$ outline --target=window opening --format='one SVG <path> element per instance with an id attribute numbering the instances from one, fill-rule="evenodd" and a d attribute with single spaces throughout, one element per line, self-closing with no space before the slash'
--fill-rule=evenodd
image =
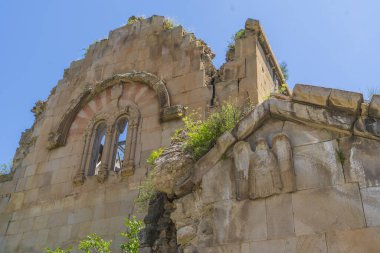
<path id="1" fill-rule="evenodd" d="M 128 122 L 126 118 L 123 118 L 118 121 L 116 125 L 116 132 L 117 130 L 116 136 L 116 140 L 114 150 L 113 167 L 112 165 L 113 171 L 117 172 L 121 170 L 123 165 L 124 157 L 125 153 L 127 136 L 128 132 Z"/>
<path id="2" fill-rule="evenodd" d="M 98 175 L 101 165 L 103 151 L 105 142 L 106 128 L 106 124 L 104 123 L 100 123 L 96 128 L 94 141 L 92 153 L 88 175 L 90 176 L 94 175 Z"/>

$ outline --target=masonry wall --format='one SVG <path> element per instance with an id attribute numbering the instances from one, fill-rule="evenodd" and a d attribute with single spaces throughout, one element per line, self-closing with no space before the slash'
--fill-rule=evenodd
<path id="1" fill-rule="evenodd" d="M 305 85 L 296 85 L 293 96 L 267 100 L 239 122 L 233 130 L 222 135 L 212 149 L 193 166 L 193 177 L 188 179 L 194 183 L 194 188 L 174 201 L 176 208 L 171 217 L 177 227 L 177 242 L 184 249 L 200 252 L 273 253 L 299 253 L 303 252 L 346 253 L 350 252 L 371 253 L 380 251 L 380 225 L 379 221 L 380 199 L 380 172 L 379 168 L 380 132 L 379 95 L 375 95 L 369 104 L 363 102 L 363 96 L 357 93 Z M 269 147 L 262 147 L 263 141 Z M 279 177 L 275 177 L 277 170 Z"/>
<path id="2" fill-rule="evenodd" d="M 145 213 L 138 213 L 134 201 L 138 194 L 137 188 L 147 171 L 146 160 L 152 150 L 169 144 L 172 133 L 182 124 L 179 118 L 166 121 L 161 120 L 162 111 L 157 93 L 146 84 L 138 81 L 123 82 L 97 93 L 96 87 L 101 87 L 102 82 L 118 74 L 142 71 L 152 74 L 165 82 L 172 105 L 180 105 L 198 109 L 204 113 L 212 97 L 211 89 L 207 87 L 209 77 L 204 73 L 211 60 L 206 52 L 207 46 L 199 41 L 191 34 L 185 32 L 181 26 L 170 29 L 164 29 L 164 17 L 154 16 L 139 22 L 125 26 L 110 32 L 109 37 L 90 46 L 84 59 L 74 62 L 65 70 L 63 78 L 52 91 L 46 104 L 39 108 L 35 124 L 31 130 L 25 133 L 15 158 L 15 168 L 12 180 L 0 184 L 0 252 L 41 252 L 45 247 L 74 245 L 78 240 L 91 233 L 97 233 L 108 240 L 112 239 L 116 248 L 120 239 L 119 235 L 124 229 L 124 218 L 132 214 L 137 214 L 141 219 Z M 84 149 L 85 133 L 94 117 L 101 113 L 110 115 L 130 104 L 138 107 L 141 117 L 138 132 L 134 174 L 124 178 L 111 171 L 105 183 L 98 183 L 96 176 L 87 176 L 83 184 L 78 186 L 73 184 L 73 179 L 80 166 L 82 154 Z M 78 111 L 72 124 L 65 145 L 49 150 L 49 135 L 61 122 L 62 116 L 75 104 L 78 97 L 89 87 L 97 94 Z"/>

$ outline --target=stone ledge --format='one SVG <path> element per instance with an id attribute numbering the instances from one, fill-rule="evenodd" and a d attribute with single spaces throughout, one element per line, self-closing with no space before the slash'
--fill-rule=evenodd
<path id="1" fill-rule="evenodd" d="M 293 93 L 292 100 L 298 102 L 307 104 L 311 104 L 323 107 L 330 107 L 339 110 L 348 112 L 352 114 L 360 114 L 361 110 L 361 105 L 363 102 L 363 95 L 359 93 L 335 89 L 320 87 L 311 85 L 301 84 L 296 84 Z M 380 117 L 380 108 L 378 116 Z M 379 106 L 375 107 L 378 108 L 380 107 L 380 101 Z"/>
<path id="2" fill-rule="evenodd" d="M 363 95 L 359 93 L 333 89 L 329 97 L 329 104 L 331 107 L 339 109 L 346 110 L 355 114 L 359 114 L 359 113 L 361 109 L 361 103 L 363 103 Z"/>
<path id="3" fill-rule="evenodd" d="M 293 90 L 293 94 L 292 99 L 295 101 L 322 106 L 327 106 L 328 104 L 328 99 L 331 93 L 332 89 L 328 88 L 302 84 L 296 84 Z"/>

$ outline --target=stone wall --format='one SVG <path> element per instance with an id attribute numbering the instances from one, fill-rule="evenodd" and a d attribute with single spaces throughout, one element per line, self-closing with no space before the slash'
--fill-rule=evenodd
<path id="1" fill-rule="evenodd" d="M 0 183 L 0 252 L 41 252 L 44 247 L 72 245 L 89 233 L 97 233 L 108 240 L 112 239 L 116 248 L 120 239 L 119 235 L 124 229 L 124 218 L 137 213 L 134 201 L 138 194 L 138 186 L 147 172 L 146 159 L 152 150 L 169 144 L 171 135 L 181 124 L 178 113 L 182 112 L 184 106 L 199 109 L 204 115 L 212 97 L 212 90 L 208 86 L 213 68 L 211 62 L 212 54 L 209 48 L 192 34 L 185 32 L 182 26 L 164 29 L 165 17 L 156 16 L 152 17 L 111 31 L 108 38 L 95 43 L 89 47 L 85 57 L 80 60 L 72 62 L 69 68 L 65 70 L 63 78 L 53 90 L 45 103 L 38 103 L 34 109 L 36 121 L 32 128 L 24 134 L 14 160 L 14 167 L 12 180 Z M 112 171 L 107 172 L 104 180 L 100 180 L 100 176 L 89 176 L 83 163 L 86 152 L 87 137 L 91 135 L 91 126 L 99 119 L 112 122 L 121 112 L 132 117 L 132 108 L 139 116 L 132 127 L 136 126 L 135 152 L 131 160 L 131 169 L 126 176 Z M 138 213 L 139 218 L 144 218 L 144 213 Z"/>
<path id="2" fill-rule="evenodd" d="M 212 66 L 213 53 L 202 40 L 197 39 L 181 27 L 165 28 L 165 17 L 155 16 L 110 31 L 109 37 L 90 46 L 84 58 L 72 63 L 45 102 L 39 101 L 33 109 L 36 119 L 34 125 L 23 134 L 13 162 L 13 169 L 10 175 L 0 177 L 0 252 L 41 252 L 44 247 L 74 245 L 87 234 L 97 233 L 118 246 L 121 240 L 119 233 L 124 230 L 124 218 L 133 215 L 143 218 L 154 236 L 145 235 L 144 248 L 146 252 L 174 252 L 176 247 L 183 252 L 319 252 L 374 252 L 379 251 L 377 214 L 380 207 L 378 161 L 379 141 L 380 97 L 375 95 L 370 103 L 364 103 L 361 94 L 297 84 L 292 97 L 276 96 L 283 99 L 263 100 L 284 81 L 283 77 L 263 31 L 258 21 L 247 19 L 245 37 L 237 40 L 233 54 L 219 71 Z M 193 166 L 183 159 L 181 164 L 190 170 L 177 174 L 185 178 L 175 182 L 176 189 L 168 196 L 160 195 L 148 210 L 139 212 L 135 203 L 141 182 L 149 169 L 145 161 L 153 149 L 170 145 L 170 136 L 182 123 L 179 116 L 185 109 L 197 109 L 203 116 L 227 100 L 258 105 L 234 129 L 219 138 L 214 148 Z M 128 134 L 124 159 L 120 172 L 112 170 L 112 148 L 115 143 L 116 123 L 120 117 L 128 117 Z M 100 122 L 106 124 L 103 152 L 99 172 L 91 176 L 89 170 L 96 126 Z M 278 181 L 269 187 L 259 181 L 258 187 L 250 186 L 260 168 L 265 171 L 267 167 Z M 237 141 L 245 152 L 238 151 Z M 267 166 L 261 166 L 257 161 L 263 161 Z M 269 159 L 263 159 L 263 152 L 267 155 Z"/>
<path id="3" fill-rule="evenodd" d="M 376 154 L 380 151 L 380 139 L 378 111 L 379 94 L 374 96 L 370 104 L 364 103 L 361 94 L 306 85 L 296 85 L 293 97 L 282 100 L 272 98 L 260 105 L 239 123 L 231 133 L 225 133 L 218 141 L 218 145 L 195 164 L 191 180 L 194 186 L 190 192 L 174 201 L 176 209 L 171 216 L 177 228 L 177 242 L 189 252 L 268 252 L 272 253 L 283 252 L 327 252 L 331 253 L 354 252 L 380 252 L 380 228 L 378 220 L 380 207 L 379 169 L 380 159 Z"/>

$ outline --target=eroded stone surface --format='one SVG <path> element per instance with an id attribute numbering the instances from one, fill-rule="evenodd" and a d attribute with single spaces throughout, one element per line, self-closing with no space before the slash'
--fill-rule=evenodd
<path id="1" fill-rule="evenodd" d="M 265 240 L 267 236 L 266 215 L 265 200 L 260 200 L 254 201 L 247 200 L 243 201 L 227 201 L 216 203 L 214 206 L 213 222 L 215 243 L 222 244 L 228 243 Z"/>
<path id="2" fill-rule="evenodd" d="M 377 228 L 368 228 L 356 230 L 346 231 L 339 231 L 328 233 L 326 235 L 327 246 L 330 253 L 355 253 L 359 252 L 362 253 L 372 253 L 380 251 L 380 228 L 376 227 Z"/>
<path id="3" fill-rule="evenodd" d="M 361 192 L 362 199 L 363 205 L 366 221 L 367 226 L 372 227 L 376 226 L 380 226 L 380 221 L 379 216 L 380 218 L 380 187 L 370 187 L 368 188 L 364 188 L 360 190 Z"/>
<path id="4" fill-rule="evenodd" d="M 368 112 L 369 116 L 373 117 L 380 118 L 380 95 L 373 95 L 370 103 L 369 106 Z"/>
<path id="5" fill-rule="evenodd" d="M 329 97 L 329 105 L 330 105 L 335 108 L 349 111 L 353 113 L 358 113 L 361 108 L 361 104 L 363 101 L 363 95 L 359 93 L 340 90 L 334 89 L 333 88 Z"/>
<path id="6" fill-rule="evenodd" d="M 273 196 L 266 199 L 267 220 L 268 228 L 268 239 L 274 239 L 285 238 L 290 237 L 295 235 L 294 227 L 293 212 L 292 198 L 291 194 L 280 194 L 282 195 Z"/>
<path id="7" fill-rule="evenodd" d="M 360 187 L 367 187 L 376 186 L 380 185 L 380 169 L 379 171 L 380 158 L 378 155 L 378 150 L 380 149 L 380 145 L 379 141 L 369 139 L 360 137 L 348 137 L 340 139 L 339 144 L 344 160 L 344 169 L 345 177 L 347 182 L 358 182 Z"/>
<path id="8" fill-rule="evenodd" d="M 338 145 L 335 140 L 320 143 L 296 147 L 293 150 L 294 165 L 296 177 L 296 181 L 297 189 L 300 190 L 314 188 L 318 188 L 331 186 L 339 184 L 344 184 L 344 178 L 342 166 L 337 155 Z"/>
<path id="9" fill-rule="evenodd" d="M 365 220 L 358 186 L 355 184 L 347 184 L 323 189 L 316 189 L 300 191 L 292 195 L 295 230 L 296 235 L 304 235 L 320 233 L 328 231 L 341 230 L 348 230 L 356 228 L 361 228 L 365 226 Z"/>
<path id="10" fill-rule="evenodd" d="M 327 106 L 328 100 L 332 89 L 325 88 L 316 86 L 301 84 L 296 84 L 293 91 L 292 99 L 297 101 L 323 106 Z"/>
<path id="11" fill-rule="evenodd" d="M 315 106 L 296 103 L 290 101 L 274 99 L 270 99 L 270 111 L 272 116 L 282 119 L 294 120 L 302 123 L 304 122 L 309 123 L 318 127 L 322 126 L 327 129 L 331 128 L 336 131 L 341 131 L 345 133 L 349 133 L 353 125 L 356 120 L 356 116 L 343 112 L 337 112 L 336 110 L 332 110 L 328 108 L 317 107 Z"/>

